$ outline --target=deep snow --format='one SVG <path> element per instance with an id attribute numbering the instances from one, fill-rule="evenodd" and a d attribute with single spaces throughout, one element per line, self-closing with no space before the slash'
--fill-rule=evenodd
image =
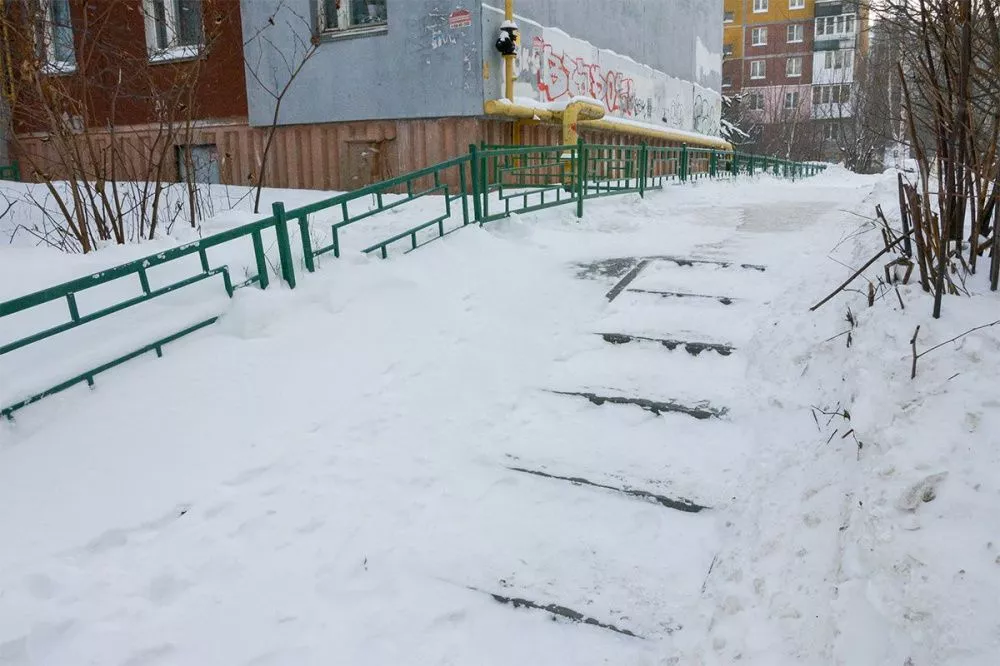
<path id="1" fill-rule="evenodd" d="M 862 296 L 847 292 L 814 314 L 806 310 L 849 272 L 840 262 L 858 265 L 878 248 L 877 234 L 856 234 L 878 200 L 892 208 L 894 175 L 864 178 L 835 169 L 807 181 L 704 182 L 589 203 L 582 222 L 566 207 L 462 231 L 388 263 L 355 255 L 326 262 L 295 289 L 241 290 L 231 303 L 200 292 L 120 326 L 176 327 L 196 309 L 225 312 L 221 323 L 167 348 L 164 359 L 141 358 L 99 378 L 96 389 L 73 389 L 18 412 L 16 423 L 0 425 L 0 664 L 846 664 L 988 664 L 1000 661 L 1000 541 L 995 517 L 1000 491 L 997 403 L 983 383 L 993 381 L 1000 333 L 990 328 L 921 358 L 917 380 L 909 381 L 909 337 L 918 322 L 925 348 L 990 319 L 996 295 L 947 299 L 947 318 L 934 322 L 918 286 L 901 287 L 905 312 L 892 295 L 868 310 Z M 68 260 L 38 249 L 6 248 L 0 256 L 0 284 L 18 279 L 32 287 L 120 261 L 134 247 Z M 581 263 L 653 254 L 733 261 L 734 267 L 653 260 L 612 303 L 605 298 L 616 278 L 581 275 Z M 629 405 L 598 405 L 553 390 L 709 404 L 729 410 L 721 420 L 654 414 Z M 88 346 L 26 361 L 1 376 L 21 390 L 96 352 Z M 733 354 L 690 354 L 647 341 L 612 346 L 599 332 L 733 344 Z M 563 606 L 642 638 L 498 603 L 489 594 Z M 568 483 L 551 475 L 690 500 L 711 508 L 689 514 L 604 488 Z M 900 497 L 925 477 L 947 471 L 932 501 L 901 509 Z M 849 350 L 840 337 L 848 304 L 859 320 Z M 661 297 L 652 290 L 731 296 L 729 306 L 711 299 Z M 814 410 L 849 409 L 850 419 L 813 416 Z M 112 332 L 101 338 L 111 346 L 130 342 Z"/>

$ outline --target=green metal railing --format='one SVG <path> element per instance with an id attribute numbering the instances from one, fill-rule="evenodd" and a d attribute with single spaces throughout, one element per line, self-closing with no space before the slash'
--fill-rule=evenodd
<path id="1" fill-rule="evenodd" d="M 269 283 L 268 263 L 262 233 L 273 228 L 279 249 L 280 275 L 293 288 L 295 283 L 287 230 L 274 216 L 153 255 L 4 302 L 0 303 L 0 319 L 29 311 L 60 300 L 65 301 L 67 320 L 16 340 L 0 344 L 1 356 L 169 294 L 192 286 L 218 276 L 226 293 L 230 298 L 237 289 L 256 284 L 263 290 Z M 152 351 L 161 357 L 163 346 L 215 322 L 218 317 L 214 316 L 168 335 L 61 382 L 56 385 L 0 409 L 0 415 L 10 418 L 13 412 L 42 398 L 62 391 L 83 382 L 93 386 L 95 376 L 138 356 Z M 227 265 L 212 266 L 208 256 L 208 249 L 247 237 L 252 241 L 256 274 L 235 285 Z M 78 295 L 116 281 L 132 277 L 137 281 L 140 294 L 88 313 L 81 313 L 78 303 Z M 154 288 L 149 277 L 150 269 L 197 253 L 200 262 L 200 270 L 182 279 Z"/>
<path id="2" fill-rule="evenodd" d="M 21 176 L 18 162 L 15 161 L 6 166 L 0 166 L 0 180 L 8 180 L 19 181 L 21 180 Z"/>
<path id="3" fill-rule="evenodd" d="M 390 249 L 406 242 L 406 253 L 466 226 L 571 203 L 582 218 L 585 200 L 664 188 L 669 183 L 767 173 L 791 179 L 813 176 L 826 167 L 738 153 L 698 148 L 587 144 L 582 141 L 572 146 L 471 146 L 468 154 L 432 166 L 288 211 L 282 202 L 274 203 L 270 217 L 85 277 L 0 303 L 0 318 L 13 317 L 64 300 L 68 319 L 11 341 L 0 340 L 0 357 L 218 276 L 229 298 L 237 290 L 254 284 L 263 289 L 269 287 L 271 264 L 265 250 L 263 234 L 273 232 L 277 251 L 273 270 L 290 289 L 296 287 L 295 262 L 290 232 L 291 224 L 297 224 L 301 246 L 301 261 L 308 273 L 317 270 L 317 259 L 325 255 L 341 257 L 343 236 L 356 223 L 419 201 L 427 205 L 415 212 L 416 222 L 360 250 L 387 258 Z M 160 357 L 164 346 L 217 321 L 218 314 L 187 326 L 1 408 L 0 415 L 9 418 L 20 408 L 81 383 L 93 386 L 95 376 L 138 356 L 154 351 Z M 234 285 L 229 265 L 212 266 L 207 250 L 246 238 L 252 240 L 254 274 Z M 90 312 L 80 312 L 77 295 L 127 277 L 138 281 L 139 294 Z M 196 254 L 200 261 L 200 270 L 162 286 L 152 286 L 148 270 Z M 314 248 L 314 234 L 327 224 L 330 238 Z"/>

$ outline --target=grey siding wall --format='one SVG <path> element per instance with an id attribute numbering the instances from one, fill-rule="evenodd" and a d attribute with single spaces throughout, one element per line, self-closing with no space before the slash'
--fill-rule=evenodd
<path id="1" fill-rule="evenodd" d="M 388 33 L 337 39 L 323 39 L 315 56 L 305 65 L 282 102 L 279 125 L 360 120 L 480 115 L 482 111 L 483 90 L 481 36 L 481 7 L 477 1 L 465 5 L 472 13 L 472 27 L 449 28 L 449 16 L 456 7 L 454 0 L 388 0 Z M 267 88 L 280 89 L 288 77 L 288 62 L 295 66 L 297 57 L 317 26 L 317 0 L 286 0 L 275 24 L 264 29 L 271 44 L 252 39 L 247 49 L 247 65 L 267 81 Z M 247 80 L 250 125 L 270 125 L 275 102 L 248 71 Z M 248 40 L 266 25 L 277 4 L 276 0 L 241 0 L 244 40 Z"/>
<path id="2" fill-rule="evenodd" d="M 723 0 L 515 0 L 515 13 L 546 26 L 557 27 L 570 35 L 590 42 L 599 48 L 612 50 L 665 73 L 715 90 L 721 91 L 721 69 Z M 698 66 L 698 53 L 706 51 L 720 55 L 717 72 Z M 503 2 L 495 0 L 486 4 L 502 9 Z"/>

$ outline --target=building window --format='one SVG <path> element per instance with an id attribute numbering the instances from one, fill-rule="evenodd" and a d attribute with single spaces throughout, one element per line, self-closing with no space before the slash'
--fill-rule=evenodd
<path id="1" fill-rule="evenodd" d="M 856 19 L 854 14 L 847 15 L 820 17 L 816 19 L 816 36 L 827 36 L 846 35 L 854 33 L 855 29 Z"/>
<path id="2" fill-rule="evenodd" d="M 851 89 L 850 85 L 824 85 L 813 87 L 813 103 L 817 105 L 824 104 L 835 104 L 846 103 L 850 101 L 851 93 Z"/>
<path id="3" fill-rule="evenodd" d="M 38 57 L 43 63 L 43 71 L 50 73 L 70 72 L 75 70 L 76 64 L 69 0 L 43 0 L 39 7 L 40 11 L 37 33 Z"/>
<path id="4" fill-rule="evenodd" d="M 723 88 L 731 88 L 732 86 L 732 77 L 727 76 L 723 78 L 722 85 Z"/>
<path id="5" fill-rule="evenodd" d="M 826 51 L 824 64 L 826 69 L 850 69 L 853 64 L 853 52 L 849 50 L 839 50 L 835 51 Z"/>
<path id="6" fill-rule="evenodd" d="M 757 13 L 768 12 L 768 0 L 753 0 L 753 11 Z"/>
<path id="7" fill-rule="evenodd" d="M 204 40 L 202 12 L 202 0 L 144 0 L 147 47 L 152 61 L 161 61 L 195 57 L 199 52 Z"/>
<path id="8" fill-rule="evenodd" d="M 786 77 L 801 77 L 802 73 L 802 58 L 798 56 L 794 57 L 789 57 L 786 61 Z"/>
<path id="9" fill-rule="evenodd" d="M 787 43 L 800 43 L 804 41 L 804 26 L 801 24 L 792 24 L 787 26 Z"/>
<path id="10" fill-rule="evenodd" d="M 805 0 L 789 0 L 789 10 L 805 9 Z"/>
<path id="11" fill-rule="evenodd" d="M 799 103 L 800 95 L 798 91 L 791 92 L 786 92 L 784 100 L 784 108 L 788 110 L 798 109 Z"/>
<path id="12" fill-rule="evenodd" d="M 756 27 L 751 30 L 751 42 L 752 46 L 762 46 L 767 44 L 767 27 Z"/>
<path id="13" fill-rule="evenodd" d="M 727 43 L 723 45 L 723 56 L 726 57 L 732 56 L 734 48 L 732 44 Z"/>
<path id="14" fill-rule="evenodd" d="M 758 91 L 754 91 L 747 94 L 747 105 L 749 110 L 763 110 L 764 106 L 764 97 L 763 92 Z"/>
<path id="15" fill-rule="evenodd" d="M 732 23 L 735 19 L 735 15 L 733 11 L 724 11 L 724 23 Z"/>
<path id="16" fill-rule="evenodd" d="M 342 32 L 346 31 L 361 32 L 373 29 L 383 30 L 387 24 L 387 0 L 319 0 L 320 24 L 323 31 L 330 32 Z"/>
<path id="17" fill-rule="evenodd" d="M 750 75 L 751 79 L 764 79 L 766 75 L 765 60 L 753 60 L 750 65 Z"/>

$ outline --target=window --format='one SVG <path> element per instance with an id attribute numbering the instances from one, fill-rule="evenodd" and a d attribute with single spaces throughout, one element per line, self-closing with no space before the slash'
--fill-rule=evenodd
<path id="1" fill-rule="evenodd" d="M 784 108 L 787 110 L 797 109 L 799 105 L 799 101 L 800 95 L 796 90 L 792 92 L 786 92 L 784 100 Z"/>
<path id="2" fill-rule="evenodd" d="M 732 56 L 734 48 L 732 44 L 727 43 L 723 45 L 723 56 L 726 57 Z"/>
<path id="3" fill-rule="evenodd" d="M 786 77 L 801 77 L 802 73 L 802 57 L 795 56 L 797 57 L 789 57 L 786 61 Z"/>
<path id="4" fill-rule="evenodd" d="M 757 13 L 768 12 L 768 0 L 753 0 L 753 11 Z"/>
<path id="5" fill-rule="evenodd" d="M 44 64 L 43 69 L 48 73 L 68 72 L 75 70 L 76 65 L 69 0 L 43 0 L 40 5 L 40 20 L 37 29 L 37 39 L 38 57 Z"/>
<path id="6" fill-rule="evenodd" d="M 842 68 L 843 61 L 842 54 L 838 51 L 827 51 L 825 54 L 825 68 L 829 69 Z M 839 61 L 840 65 L 836 65 Z"/>
<path id="7" fill-rule="evenodd" d="M 813 89 L 813 104 L 832 104 L 846 103 L 850 101 L 851 93 L 850 85 L 825 85 L 823 86 L 815 86 Z"/>
<path id="8" fill-rule="evenodd" d="M 751 42 L 752 46 L 762 46 L 767 44 L 767 27 L 756 27 L 751 30 Z"/>
<path id="9" fill-rule="evenodd" d="M 765 60 L 753 60 L 750 65 L 750 73 L 751 79 L 762 79 L 766 77 Z"/>
<path id="10" fill-rule="evenodd" d="M 829 140 L 834 140 L 836 137 L 836 125 L 833 123 L 826 123 L 823 127 L 824 135 L 824 139 Z"/>
<path id="11" fill-rule="evenodd" d="M 722 85 L 723 88 L 731 88 L 732 86 L 732 77 L 727 76 L 723 78 Z"/>
<path id="12" fill-rule="evenodd" d="M 203 41 L 202 0 L 144 0 L 147 45 L 151 60 L 160 61 L 197 56 Z"/>
<path id="13" fill-rule="evenodd" d="M 319 0 L 320 24 L 323 30 L 329 32 L 341 32 L 345 31 L 362 32 L 374 29 L 381 31 L 387 26 L 387 0 Z"/>
<path id="14" fill-rule="evenodd" d="M 852 13 L 847 15 L 820 17 L 816 19 L 816 36 L 830 36 L 851 34 L 855 32 L 856 18 Z"/>
<path id="15" fill-rule="evenodd" d="M 804 26 L 801 24 L 793 24 L 787 26 L 787 43 L 799 43 L 804 41 Z"/>
<path id="16" fill-rule="evenodd" d="M 764 97 L 763 92 L 758 91 L 754 91 L 747 94 L 747 105 L 749 110 L 763 110 L 764 106 Z"/>
<path id="17" fill-rule="evenodd" d="M 826 69 L 838 69 L 851 68 L 853 64 L 853 52 L 849 50 L 838 50 L 836 51 L 826 51 L 824 64 Z"/>
<path id="18" fill-rule="evenodd" d="M 805 0 L 789 0 L 789 10 L 804 9 L 805 7 Z"/>
<path id="19" fill-rule="evenodd" d="M 733 11 L 724 11 L 724 22 L 729 23 L 734 22 L 735 16 Z"/>

